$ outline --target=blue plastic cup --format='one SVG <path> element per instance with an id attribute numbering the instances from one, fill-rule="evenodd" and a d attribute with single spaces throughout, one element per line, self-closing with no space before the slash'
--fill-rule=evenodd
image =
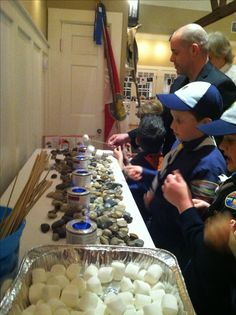
<path id="1" fill-rule="evenodd" d="M 19 254 L 20 240 L 23 230 L 25 226 L 25 220 L 24 220 L 16 231 L 3 239 L 0 239 L 0 283 L 6 278 L 14 278 L 16 274 L 18 267 Z M 0 221 L 7 217 L 12 210 L 11 208 L 7 208 L 2 206 L 0 206 Z"/>

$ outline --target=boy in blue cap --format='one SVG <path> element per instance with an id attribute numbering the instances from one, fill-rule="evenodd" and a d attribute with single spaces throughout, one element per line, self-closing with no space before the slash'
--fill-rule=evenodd
<path id="1" fill-rule="evenodd" d="M 161 116 L 153 115 L 145 115 L 141 120 L 138 127 L 136 140 L 139 145 L 141 149 L 130 161 L 130 165 L 133 165 L 145 168 L 147 173 L 155 174 L 159 164 L 162 157 L 161 150 L 165 133 L 164 123 Z M 139 181 L 135 181 L 127 177 L 127 183 L 135 201 L 144 220 L 146 223 L 149 219 L 149 213 L 146 212 L 143 200 L 143 195 L 147 192 L 151 185 L 154 176 L 148 176 Z M 119 164 L 123 170 L 126 175 L 123 159 L 124 161 L 124 155 L 120 146 L 115 148 L 113 152 L 114 157 L 117 158 Z"/>
<path id="2" fill-rule="evenodd" d="M 224 136 L 220 144 L 220 148 L 224 153 L 226 159 L 228 171 L 232 174 L 219 188 L 216 192 L 215 199 L 211 205 L 203 201 L 198 201 L 193 199 L 187 184 L 179 171 L 175 171 L 167 176 L 162 188 L 164 196 L 167 200 L 178 208 L 182 232 L 184 236 L 191 253 L 191 261 L 184 273 L 184 276 L 188 291 L 197 314 L 204 315 L 236 315 L 236 197 L 236 101 L 232 106 L 224 112 L 221 118 L 208 124 L 201 125 L 197 128 L 208 135 L 217 136 Z M 208 207 L 207 212 L 208 218 L 205 225 L 199 216 L 197 209 L 199 207 Z"/>
<path id="3" fill-rule="evenodd" d="M 156 247 L 163 248 L 171 252 L 175 255 L 182 270 L 183 271 L 189 260 L 189 255 L 181 229 L 179 217 L 178 209 L 165 199 L 161 188 L 168 174 L 171 174 L 174 170 L 179 169 L 189 186 L 196 180 L 200 181 L 205 180 L 210 181 L 215 183 L 219 181 L 218 175 L 226 172 L 226 166 L 225 161 L 213 138 L 206 135 L 197 129 L 197 125 L 200 123 L 206 124 L 220 117 L 223 110 L 222 98 L 216 87 L 206 82 L 192 82 L 172 94 L 167 94 L 157 95 L 162 104 L 170 109 L 173 120 L 171 126 L 178 140 L 178 145 L 165 156 L 163 162 L 162 167 L 152 184 L 152 190 L 149 190 L 145 197 L 146 206 L 150 209 L 152 218 L 150 224 L 149 231 Z"/>

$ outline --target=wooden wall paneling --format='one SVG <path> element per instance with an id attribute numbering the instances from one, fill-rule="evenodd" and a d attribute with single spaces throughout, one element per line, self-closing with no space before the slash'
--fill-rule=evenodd
<path id="1" fill-rule="evenodd" d="M 47 100 L 47 85 L 43 83 L 47 78 L 46 70 L 43 66 L 43 59 L 47 58 L 48 54 L 48 45 L 46 40 L 42 34 L 33 23 L 32 20 L 23 8 L 18 1 L 0 1 L 0 23 L 1 33 L 0 58 L 1 92 L 0 117 L 0 196 L 36 148 L 41 146 L 43 133 L 43 117 Z"/>

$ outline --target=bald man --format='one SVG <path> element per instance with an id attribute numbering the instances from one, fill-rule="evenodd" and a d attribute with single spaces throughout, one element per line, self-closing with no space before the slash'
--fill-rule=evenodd
<path id="1" fill-rule="evenodd" d="M 231 105 L 236 99 L 236 86 L 233 81 L 209 62 L 208 57 L 208 36 L 205 30 L 200 25 L 192 23 L 193 24 L 188 24 L 180 28 L 173 33 L 170 39 L 171 56 L 170 61 L 174 63 L 178 75 L 179 75 L 172 85 L 169 93 L 173 93 L 188 83 L 194 81 L 203 81 L 211 83 L 217 87 L 223 99 L 224 106 L 224 110 L 231 106 Z M 167 131 L 164 143 L 163 152 L 164 155 L 169 152 L 173 143 L 176 140 L 170 127 L 172 119 L 169 110 L 165 109 L 163 113 L 164 124 Z M 136 136 L 136 129 L 127 133 L 114 135 L 107 141 L 111 145 L 119 145 L 128 141 L 133 140 Z"/>

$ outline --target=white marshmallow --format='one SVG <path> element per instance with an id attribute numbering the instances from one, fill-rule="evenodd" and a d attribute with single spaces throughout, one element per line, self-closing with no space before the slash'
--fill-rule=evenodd
<path id="1" fill-rule="evenodd" d="M 151 304 L 151 297 L 147 295 L 141 294 L 136 294 L 135 297 L 134 303 L 137 309 L 141 309 L 142 308 L 146 305 Z"/>
<path id="2" fill-rule="evenodd" d="M 143 269 L 139 271 L 138 274 L 138 280 L 140 280 L 144 281 L 144 278 L 147 271 L 144 269 Z"/>
<path id="3" fill-rule="evenodd" d="M 103 315 L 107 314 L 107 307 L 104 303 L 100 304 L 100 302 L 95 309 L 90 309 L 86 311 L 86 315 L 95 315 L 93 314 L 99 315 Z"/>
<path id="4" fill-rule="evenodd" d="M 21 315 L 33 315 L 36 307 L 35 305 L 31 305 L 27 307 L 27 308 L 22 311 Z"/>
<path id="5" fill-rule="evenodd" d="M 55 315 L 70 315 L 70 312 L 66 309 L 58 309 L 52 314 Z"/>
<path id="6" fill-rule="evenodd" d="M 130 304 L 128 305 L 127 305 L 126 309 L 129 310 L 136 310 L 135 306 L 133 305 L 135 304 Z M 133 299 L 133 303 L 134 303 L 134 297 Z"/>
<path id="7" fill-rule="evenodd" d="M 71 284 L 75 285 L 78 289 L 79 293 L 79 296 L 82 296 L 84 293 L 86 289 L 86 283 L 84 279 L 79 276 L 76 276 L 71 282 Z"/>
<path id="8" fill-rule="evenodd" d="M 47 280 L 50 275 L 51 277 L 51 272 L 49 271 L 45 271 Z"/>
<path id="9" fill-rule="evenodd" d="M 130 278 L 124 276 L 120 282 L 120 290 L 123 291 L 133 291 L 133 284 L 131 280 L 130 279 Z"/>
<path id="10" fill-rule="evenodd" d="M 47 284 L 53 285 L 57 285 L 62 289 L 67 285 L 69 284 L 69 281 L 67 277 L 63 275 L 51 275 L 53 276 L 49 276 L 47 280 Z"/>
<path id="11" fill-rule="evenodd" d="M 129 309 L 125 311 L 123 315 L 137 315 L 137 311 L 134 309 L 136 308 L 132 309 Z"/>
<path id="12" fill-rule="evenodd" d="M 157 301 L 158 299 L 160 302 L 165 294 L 165 291 L 162 289 L 153 289 L 150 291 L 150 295 L 153 301 Z"/>
<path id="13" fill-rule="evenodd" d="M 63 290 L 61 294 L 61 301 L 68 307 L 77 307 L 79 302 L 77 293 L 75 292 L 64 289 Z"/>
<path id="14" fill-rule="evenodd" d="M 45 286 L 45 284 L 41 283 L 35 283 L 37 284 L 32 284 L 29 289 L 29 300 L 31 304 L 35 304 L 40 300 L 42 299 L 42 290 Z"/>
<path id="15" fill-rule="evenodd" d="M 115 296 L 117 295 L 113 292 L 109 292 L 109 293 L 105 295 L 104 299 L 104 303 L 107 304 L 109 301 L 111 299 Z"/>
<path id="16" fill-rule="evenodd" d="M 139 293 L 149 295 L 150 291 L 151 288 L 149 284 L 141 280 L 135 280 L 133 283 L 134 289 L 134 293 Z"/>
<path id="17" fill-rule="evenodd" d="M 93 145 L 89 144 L 87 148 L 86 152 L 88 156 L 89 156 L 93 155 L 91 154 L 95 152 L 95 147 Z"/>
<path id="18" fill-rule="evenodd" d="M 95 158 L 97 159 L 101 159 L 103 155 L 103 151 L 99 149 L 97 149 L 95 153 Z"/>
<path id="19" fill-rule="evenodd" d="M 146 305 L 143 307 L 143 311 L 144 315 L 163 315 L 162 313 L 161 304 L 158 302 L 154 302 L 154 303 Z"/>
<path id="20" fill-rule="evenodd" d="M 59 299 L 61 291 L 61 288 L 57 285 L 50 285 L 49 284 L 45 285 L 42 289 L 42 299 L 47 302 L 48 300 L 52 298 L 56 298 Z"/>
<path id="21" fill-rule="evenodd" d="M 159 289 L 161 289 L 165 290 L 165 288 L 164 284 L 160 281 L 156 283 L 152 288 L 154 290 Z"/>
<path id="22" fill-rule="evenodd" d="M 52 313 L 51 309 L 49 305 L 45 303 L 37 305 L 36 304 L 35 312 L 34 310 L 34 315 L 52 315 Z"/>
<path id="23" fill-rule="evenodd" d="M 81 269 L 81 265 L 74 263 L 72 264 L 70 264 L 66 270 L 66 276 L 71 280 L 77 276 L 81 275 L 80 274 Z"/>
<path id="24" fill-rule="evenodd" d="M 119 295 L 126 305 L 126 307 L 131 306 L 134 304 L 134 300 L 133 295 L 131 292 L 120 292 L 119 294 L 118 292 L 118 297 Z"/>
<path id="25" fill-rule="evenodd" d="M 84 134 L 82 138 L 83 140 L 83 144 L 87 146 L 89 144 L 90 140 L 89 136 L 86 134 Z"/>
<path id="26" fill-rule="evenodd" d="M 64 265 L 60 264 L 54 264 L 51 268 L 51 273 L 55 275 L 65 275 L 66 269 Z"/>
<path id="27" fill-rule="evenodd" d="M 96 276 L 94 276 L 90 277 L 87 281 L 87 286 L 88 290 L 97 294 L 102 294 L 103 291 L 100 279 Z"/>
<path id="28" fill-rule="evenodd" d="M 85 269 L 84 274 L 84 279 L 87 280 L 92 276 L 97 276 L 98 274 L 98 268 L 93 264 L 91 264 Z"/>
<path id="29" fill-rule="evenodd" d="M 52 311 L 53 312 L 54 312 L 58 309 L 62 308 L 66 308 L 65 304 L 60 300 L 56 298 L 52 298 L 48 300 L 48 304 L 50 307 Z"/>
<path id="30" fill-rule="evenodd" d="M 160 265 L 156 264 L 153 264 L 149 266 L 145 275 L 144 280 L 150 284 L 153 285 L 158 282 L 163 273 L 163 271 Z"/>
<path id="31" fill-rule="evenodd" d="M 125 271 L 125 276 L 131 278 L 129 279 L 134 280 L 138 279 L 138 274 L 140 266 L 134 263 L 131 262 L 127 264 Z"/>
<path id="32" fill-rule="evenodd" d="M 120 296 L 116 295 L 115 295 L 108 300 L 107 304 L 107 308 L 110 314 L 113 315 L 122 315 L 126 309 L 126 306 L 124 302 Z"/>
<path id="33" fill-rule="evenodd" d="M 124 275 L 125 269 L 125 264 L 123 262 L 117 261 L 113 261 L 111 264 L 111 265 L 113 269 L 113 280 L 120 281 Z"/>
<path id="34" fill-rule="evenodd" d="M 144 315 L 143 310 L 143 309 L 138 310 L 137 311 L 135 307 L 133 307 L 131 308 L 129 304 L 127 308 L 126 309 L 126 310 L 123 315 Z"/>
<path id="35" fill-rule="evenodd" d="M 163 315 L 177 315 L 178 311 L 178 305 L 177 300 L 175 296 L 171 294 L 165 294 L 162 299 L 162 309 Z"/>
<path id="36" fill-rule="evenodd" d="M 44 268 L 36 268 L 32 270 L 32 281 L 33 285 L 35 283 L 45 283 L 47 279 L 47 277 L 46 272 Z"/>
<path id="37" fill-rule="evenodd" d="M 94 293 L 90 292 L 86 292 L 81 298 L 79 301 L 79 308 L 83 310 L 84 311 L 86 311 L 90 309 L 95 309 L 97 307 L 98 301 L 99 300 L 97 295 Z"/>
<path id="38" fill-rule="evenodd" d="M 78 295 L 76 296 L 79 296 L 79 290 L 77 286 L 73 284 L 70 283 L 63 289 L 69 291 L 74 292 Z"/>
<path id="39" fill-rule="evenodd" d="M 108 283 L 112 281 L 113 277 L 113 268 L 111 267 L 105 267 L 107 266 L 99 268 L 98 273 L 98 278 L 100 279 L 101 283 Z"/>
<path id="40" fill-rule="evenodd" d="M 71 315 L 86 315 L 86 313 L 82 311 L 78 311 L 72 310 L 70 314 Z"/>

